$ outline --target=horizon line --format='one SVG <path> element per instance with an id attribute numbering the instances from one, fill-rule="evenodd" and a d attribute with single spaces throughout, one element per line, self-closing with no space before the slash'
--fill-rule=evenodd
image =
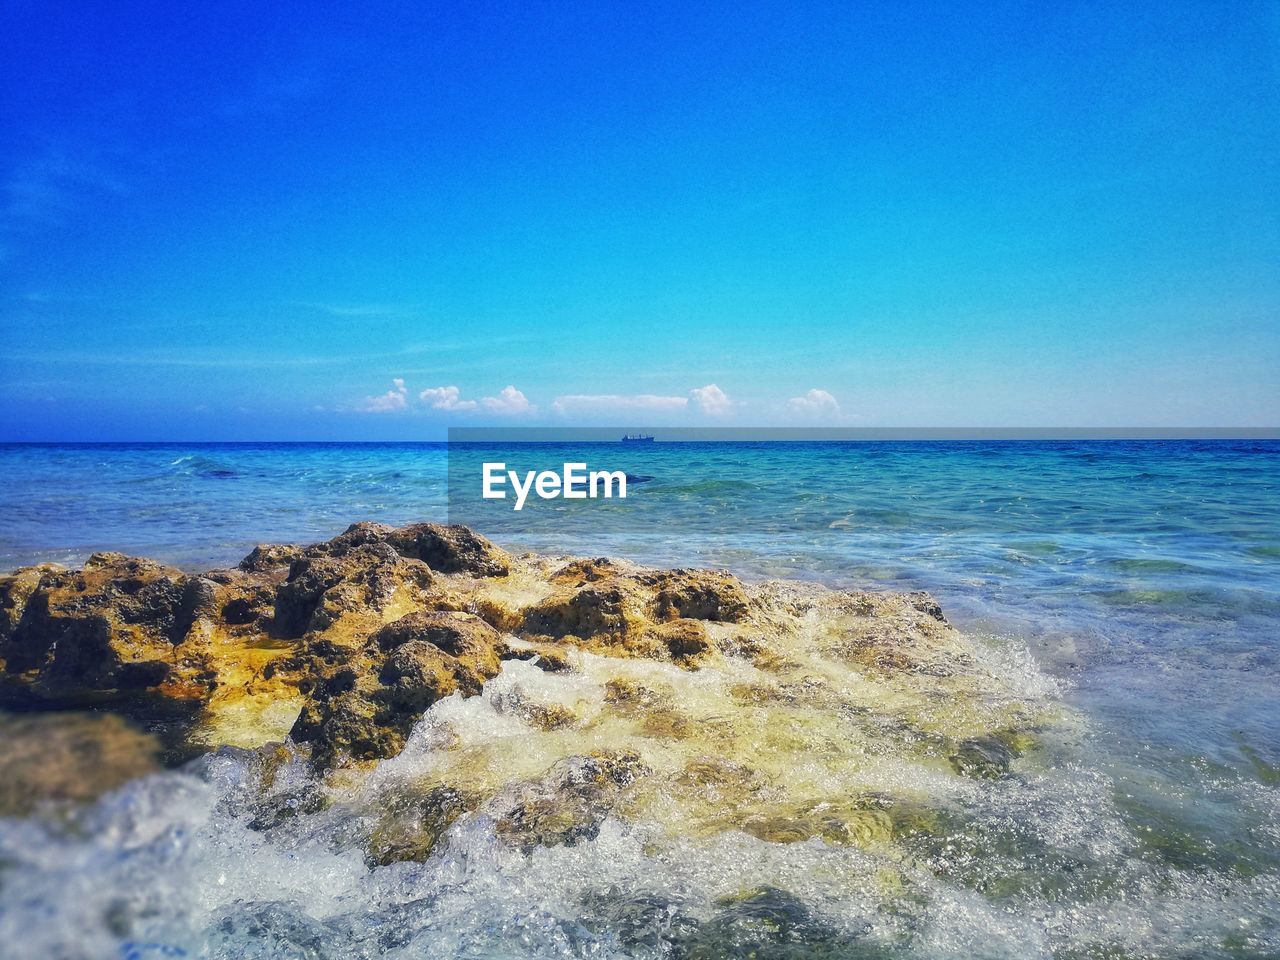
<path id="1" fill-rule="evenodd" d="M 448 428 L 445 439 L 409 438 L 385 440 L 300 439 L 28 440 L 0 440 L 0 446 L 248 445 L 256 444 L 370 446 L 488 442 L 500 441 L 534 443 L 577 442 L 619 442 L 621 433 L 645 431 L 655 434 L 655 442 L 806 442 L 1011 440 L 1016 441 L 1057 440 L 1280 440 L 1280 427 L 928 427 L 876 427 L 854 428 L 832 427 L 617 427 L 470 427 Z"/>

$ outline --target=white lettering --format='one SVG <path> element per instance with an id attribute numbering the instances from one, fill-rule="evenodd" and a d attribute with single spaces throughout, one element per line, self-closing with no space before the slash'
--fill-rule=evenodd
<path id="1" fill-rule="evenodd" d="M 586 462 L 564 463 L 564 482 L 563 497 L 567 499 L 584 499 L 588 497 L 588 492 L 585 488 L 579 489 L 579 487 L 584 485 L 586 480 L 585 471 L 587 466 Z"/>
<path id="2" fill-rule="evenodd" d="M 535 473 L 532 471 L 527 472 L 526 481 L 522 487 L 516 471 L 508 471 L 513 487 L 516 492 L 516 503 L 514 509 L 518 511 L 522 510 L 528 494 L 534 482 Z"/>
<path id="3" fill-rule="evenodd" d="M 536 482 L 536 491 L 541 499 L 552 499 L 560 493 L 561 487 L 561 476 L 551 471 L 544 471 L 539 473 Z"/>
<path id="4" fill-rule="evenodd" d="M 500 462 L 492 463 L 487 461 L 483 465 L 483 476 L 482 497 L 488 499 L 506 499 L 506 490 L 495 490 L 493 485 L 505 483 L 506 477 L 503 473 L 506 468 L 505 463 Z"/>
<path id="5" fill-rule="evenodd" d="M 619 487 L 618 497 L 626 498 L 626 474 L 621 471 L 595 471 L 590 474 L 590 497 L 597 498 L 597 484 L 602 481 L 604 485 L 604 497 L 610 499 L 613 495 L 613 485 L 616 481 Z"/>
<path id="6" fill-rule="evenodd" d="M 482 497 L 486 499 L 507 499 L 505 485 L 509 483 L 515 492 L 513 510 L 518 511 L 523 509 L 531 492 L 536 492 L 540 499 L 553 499 L 560 497 L 567 499 L 627 498 L 627 475 L 622 471 L 588 471 L 586 462 L 564 463 L 561 473 L 551 470 L 518 472 L 506 469 L 507 465 L 501 462 L 484 462 L 482 478 Z"/>

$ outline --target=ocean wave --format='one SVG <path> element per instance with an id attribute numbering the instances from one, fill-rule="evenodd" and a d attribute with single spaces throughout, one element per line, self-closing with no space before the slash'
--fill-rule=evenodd
<path id="1" fill-rule="evenodd" d="M 240 476 L 242 472 L 231 464 L 220 460 L 200 455 L 185 455 L 170 462 L 170 466 L 176 468 L 172 473 L 203 478 L 224 479 Z"/>
<path id="2" fill-rule="evenodd" d="M 606 690 L 619 662 L 588 655 L 569 673 L 545 673 L 531 663 L 510 661 L 479 697 L 443 699 L 425 713 L 402 753 L 367 772 L 327 782 L 290 750 L 219 750 L 184 768 L 136 780 L 68 819 L 0 820 L 0 934 L 14 960 L 66 955 L 103 960 L 179 957 L 338 960 L 353 956 L 546 958 L 875 957 L 884 960 L 1114 956 L 1266 957 L 1279 943 L 1276 869 L 1248 851 L 1201 842 L 1158 783 L 1119 783 L 1080 752 L 1090 733 L 1083 718 L 1060 706 L 1011 775 L 978 782 L 930 768 L 931 735 L 874 706 L 811 720 L 858 725 L 865 735 L 828 746 L 853 760 L 837 778 L 822 751 L 784 763 L 785 776 L 761 778 L 713 753 L 691 761 L 666 793 L 613 813 L 567 841 L 525 852 L 504 837 L 510 825 L 480 809 L 443 824 L 429 856 L 400 859 L 423 827 L 417 810 L 439 779 L 466 767 L 482 779 L 519 778 L 630 728 L 624 716 L 610 720 Z M 735 805 L 765 807 L 792 790 L 870 796 L 861 820 L 839 804 L 827 805 L 858 832 L 853 842 L 788 836 L 783 827 L 734 815 Z M 752 677 L 631 663 L 641 689 L 679 692 L 674 702 L 689 716 L 737 693 Z M 986 636 L 973 652 L 1027 701 L 1051 706 L 1063 692 L 1014 641 Z M 722 710 L 701 717 L 694 732 L 745 749 L 766 738 L 757 760 L 772 770 L 771 749 L 815 751 L 822 738 L 803 724 L 727 727 Z M 572 710 L 589 719 L 589 730 L 539 728 L 537 710 Z M 1275 811 L 1277 790 L 1257 781 L 1245 784 L 1255 819 Z M 702 817 L 719 805 L 725 816 L 691 831 L 679 819 L 691 799 Z M 655 763 L 690 752 L 692 745 L 677 738 L 649 755 Z M 752 710 L 796 710 L 776 699 L 737 701 Z M 530 823 L 554 797 L 528 798 Z M 368 848 L 389 845 L 394 855 L 370 862 Z M 902 753 L 874 748 L 892 742 L 906 746 Z"/>

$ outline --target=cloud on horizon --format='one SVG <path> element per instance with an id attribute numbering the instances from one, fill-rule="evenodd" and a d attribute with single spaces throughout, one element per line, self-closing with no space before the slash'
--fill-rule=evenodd
<path id="1" fill-rule="evenodd" d="M 841 411 L 839 403 L 831 393 L 823 389 L 813 388 L 803 395 L 791 398 L 788 402 L 788 408 L 793 412 L 807 416 L 829 417 L 839 415 Z"/>
<path id="2" fill-rule="evenodd" d="M 690 391 L 693 401 L 703 413 L 713 416 L 720 416 L 732 409 L 734 403 L 726 393 L 714 383 Z"/>
<path id="3" fill-rule="evenodd" d="M 720 388 L 713 383 L 702 387 L 692 389 L 687 396 L 644 394 L 574 394 L 558 396 L 552 403 L 552 409 L 559 414 L 596 414 L 613 412 L 624 413 L 673 413 L 687 410 L 692 404 L 699 412 L 713 416 L 719 416 L 730 410 L 737 404 Z"/>
<path id="4" fill-rule="evenodd" d="M 362 412 L 371 413 L 387 413 L 405 410 L 408 406 L 405 382 L 402 378 L 394 378 L 392 389 L 381 395 L 366 397 L 356 408 Z"/>
<path id="5" fill-rule="evenodd" d="M 494 414 L 508 416 L 524 415 L 536 412 L 537 407 L 530 403 L 525 394 L 513 385 L 509 385 L 501 390 L 496 396 L 484 396 L 479 401 L 462 398 L 460 389 L 455 385 L 426 388 L 419 393 L 419 400 L 432 409 L 453 412 L 467 412 L 483 409 Z"/>
<path id="6" fill-rule="evenodd" d="M 507 385 L 496 397 L 490 396 L 484 397 L 480 402 L 483 407 L 490 412 L 507 415 L 520 415 L 534 412 L 536 408 L 531 404 L 523 393 L 512 385 Z"/>
<path id="7" fill-rule="evenodd" d="M 420 400 L 433 409 L 449 411 L 465 411 L 477 409 L 478 404 L 473 400 L 463 400 L 460 396 L 460 389 L 456 386 L 444 386 L 424 389 L 419 395 Z"/>
<path id="8" fill-rule="evenodd" d="M 612 414 L 650 414 L 655 416 L 694 413 L 709 417 L 721 417 L 748 404 L 733 398 L 715 383 L 691 389 L 687 395 L 637 394 L 564 394 L 556 396 L 550 406 L 550 411 L 562 417 L 595 417 Z M 449 413 L 486 413 L 501 417 L 533 415 L 539 409 L 517 386 L 508 385 L 496 394 L 475 398 L 465 398 L 457 385 L 442 385 L 423 389 L 417 393 L 418 402 L 427 410 Z M 789 399 L 785 407 L 791 414 L 810 419 L 836 419 L 842 416 L 840 404 L 833 394 L 823 388 L 812 388 L 803 394 Z M 404 378 L 394 378 L 392 389 L 383 394 L 365 397 L 354 408 L 363 413 L 390 413 L 409 412 L 414 408 Z"/>

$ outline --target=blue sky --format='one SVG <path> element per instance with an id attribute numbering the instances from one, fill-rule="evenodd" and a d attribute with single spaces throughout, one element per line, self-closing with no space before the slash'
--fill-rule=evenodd
<path id="1" fill-rule="evenodd" d="M 272 4 L 58 4 L 10 0 L 0 17 L 0 439 L 434 439 L 447 424 L 816 424 L 862 426 L 1276 426 L 1280 413 L 1280 15 L 1275 4 L 713 4 L 311 5 L 305 13 Z"/>

